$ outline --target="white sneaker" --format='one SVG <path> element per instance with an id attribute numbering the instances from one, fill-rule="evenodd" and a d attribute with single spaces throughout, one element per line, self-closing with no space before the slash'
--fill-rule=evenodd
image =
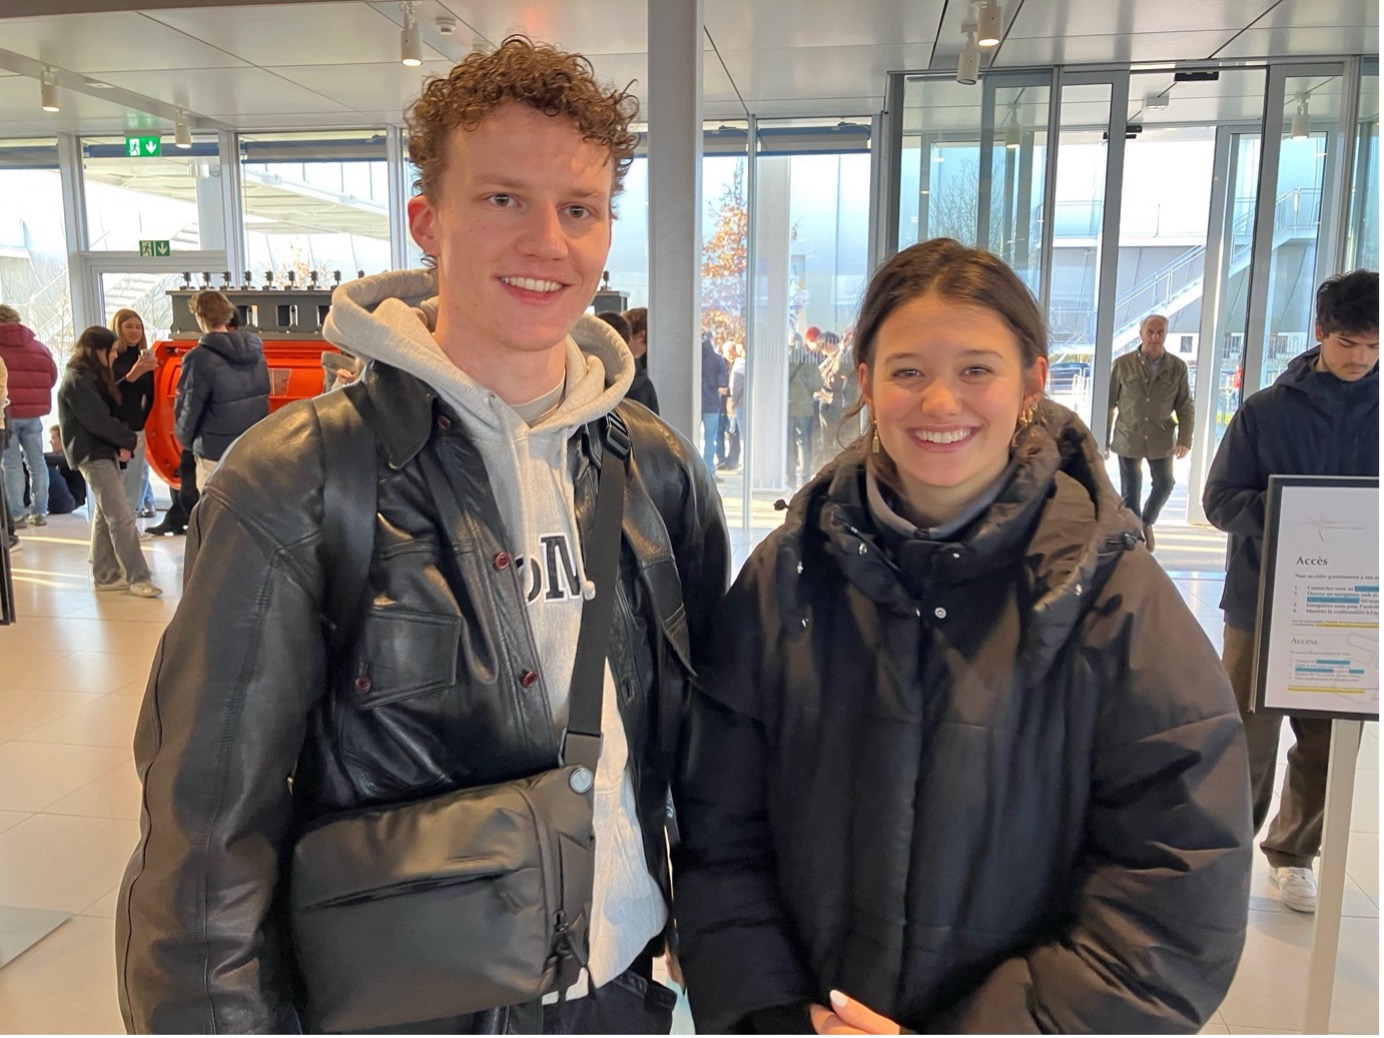
<path id="1" fill-rule="evenodd" d="M 1280 889 L 1282 902 L 1289 908 L 1295 911 L 1305 913 L 1314 913 L 1317 906 L 1318 888 L 1314 873 L 1310 868 L 1300 867 L 1277 867 L 1270 870 L 1271 881 Z"/>
<path id="2" fill-rule="evenodd" d="M 131 584 L 128 589 L 131 594 L 144 598 L 156 598 L 162 595 L 162 590 L 148 581 L 139 581 Z"/>
<path id="3" fill-rule="evenodd" d="M 106 584 L 98 583 L 94 584 L 95 591 L 100 592 L 123 592 L 129 590 L 129 584 L 124 581 L 119 580 Z"/>

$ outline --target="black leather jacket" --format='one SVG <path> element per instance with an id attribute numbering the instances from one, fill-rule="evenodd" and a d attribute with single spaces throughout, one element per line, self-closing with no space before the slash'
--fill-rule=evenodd
<path id="1" fill-rule="evenodd" d="M 282 916 L 283 867 L 301 825 L 324 812 L 395 801 L 532 774 L 556 764 L 559 743 L 543 682 L 524 678 L 538 667 L 525 601 L 512 567 L 497 566 L 503 530 L 481 456 L 452 410 L 424 383 L 396 369 L 376 364 L 365 381 L 380 444 L 375 545 L 359 629 L 344 660 L 329 661 L 323 630 L 324 572 L 335 563 L 322 548 L 324 446 L 313 408 L 292 404 L 248 432 L 205 492 L 189 524 L 184 595 L 156 655 L 136 734 L 136 761 L 144 787 L 140 838 L 122 886 L 117 923 L 118 982 L 124 1023 L 131 1031 L 265 1032 L 297 1029 L 292 954 Z M 623 526 L 622 571 L 609 656 L 627 734 L 648 864 L 667 892 L 665 828 L 667 791 L 694 666 L 728 577 L 728 538 L 717 492 L 690 444 L 640 406 L 619 405 L 632 442 Z M 597 426 L 588 426 L 570 439 L 579 527 L 586 537 L 592 524 L 602 449 Z M 461 529 L 445 528 L 417 455 L 435 449 L 460 512 Z"/>

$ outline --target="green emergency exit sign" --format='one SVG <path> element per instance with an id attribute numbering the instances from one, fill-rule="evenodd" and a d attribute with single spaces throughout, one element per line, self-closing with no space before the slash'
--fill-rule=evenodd
<path id="1" fill-rule="evenodd" d="M 161 156 L 161 137 L 157 135 L 149 136 L 126 136 L 126 156 L 132 158 L 145 158 Z"/>
<path id="2" fill-rule="evenodd" d="M 166 257 L 170 255 L 170 242 L 166 240 L 140 240 L 139 244 L 141 257 Z"/>

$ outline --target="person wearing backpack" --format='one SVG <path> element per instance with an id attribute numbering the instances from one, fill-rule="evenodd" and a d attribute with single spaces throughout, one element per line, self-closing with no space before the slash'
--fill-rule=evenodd
<path id="1" fill-rule="evenodd" d="M 667 801 L 693 674 L 708 652 L 706 632 L 729 577 L 729 538 L 713 479 L 686 438 L 625 398 L 635 361 L 617 333 L 584 312 L 599 285 L 611 239 L 612 203 L 635 152 L 635 98 L 597 82 L 586 59 L 514 36 L 430 82 L 409 112 L 409 150 L 421 180 L 408 206 L 411 233 L 434 266 L 367 277 L 337 289 L 324 336 L 369 363 L 358 383 L 283 408 L 245 433 L 206 486 L 187 530 L 185 589 L 149 679 L 134 748 L 143 787 L 141 835 L 120 890 L 116 932 L 119 1000 L 129 1031 L 236 1032 L 349 1031 L 667 1033 L 675 997 L 651 976 L 669 919 Z"/>

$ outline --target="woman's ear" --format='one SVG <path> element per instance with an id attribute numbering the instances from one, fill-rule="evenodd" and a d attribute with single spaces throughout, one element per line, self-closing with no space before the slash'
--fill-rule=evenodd
<path id="1" fill-rule="evenodd" d="M 860 390 L 860 394 L 862 399 L 868 407 L 873 407 L 873 403 L 870 382 L 869 369 L 868 365 L 864 363 L 859 363 L 857 370 L 857 374 Z"/>

